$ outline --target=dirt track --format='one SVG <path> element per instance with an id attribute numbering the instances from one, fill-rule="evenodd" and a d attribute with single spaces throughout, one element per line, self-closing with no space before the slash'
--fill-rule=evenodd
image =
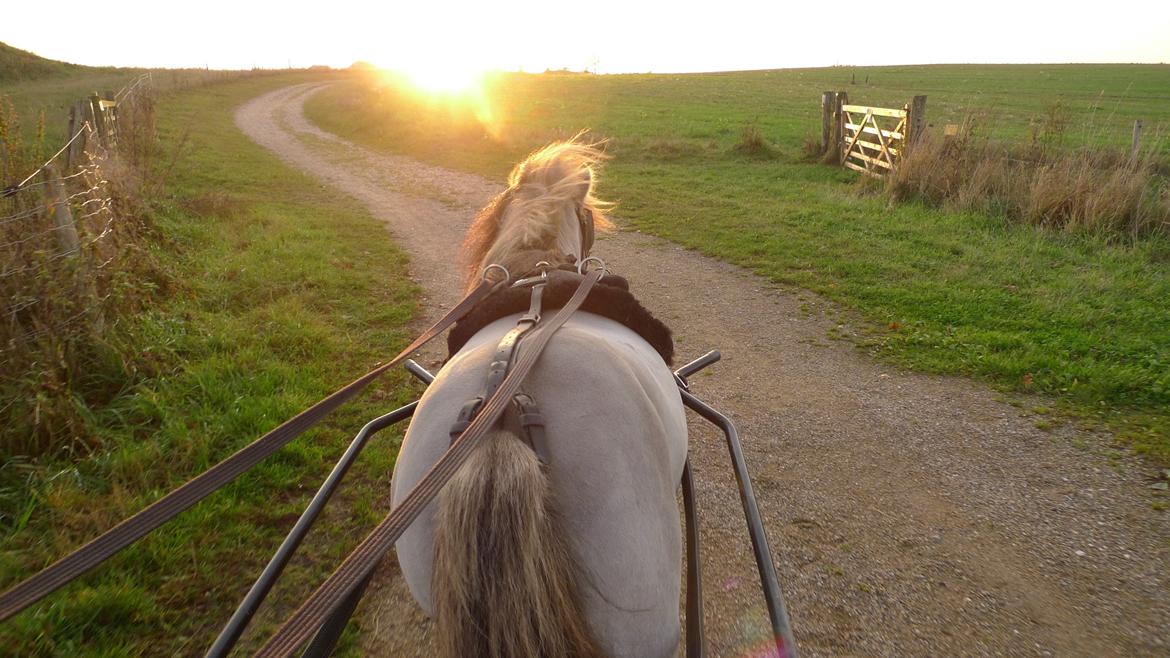
<path id="1" fill-rule="evenodd" d="M 784 290 L 733 267 L 638 233 L 624 231 L 600 241 L 594 251 L 627 279 L 646 306 L 675 329 L 680 361 L 718 347 L 724 360 L 694 381 L 693 391 L 733 417 L 742 435 L 800 647 L 805 656 L 1072 655 L 1170 655 L 1170 514 L 1153 510 L 1143 468 L 1129 460 L 1109 460 L 1108 438 L 1066 431 L 1041 432 L 1027 410 L 1002 403 L 994 392 L 966 380 L 901 372 L 867 358 L 845 341 L 826 341 L 829 305 L 809 293 Z M 427 318 L 459 299 L 454 254 L 470 218 L 503 184 L 368 150 L 321 131 L 303 119 L 302 102 L 317 86 L 299 85 L 264 95 L 239 108 L 236 121 L 243 131 L 289 163 L 366 204 L 413 259 L 412 272 L 427 293 Z M 709 647 L 712 656 L 760 656 L 767 623 L 725 447 L 700 419 L 692 416 L 692 447 L 701 504 Z M 410 598 L 390 559 L 379 584 L 363 606 L 364 644 L 369 653 L 427 656 L 428 623 Z"/>

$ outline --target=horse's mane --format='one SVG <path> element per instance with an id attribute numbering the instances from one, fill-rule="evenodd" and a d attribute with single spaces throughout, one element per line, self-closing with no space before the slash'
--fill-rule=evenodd
<path id="1" fill-rule="evenodd" d="M 608 157 L 594 144 L 584 142 L 577 136 L 567 141 L 555 142 L 533 153 L 513 168 L 508 178 L 509 186 L 478 213 L 467 234 L 461 250 L 467 288 L 473 287 L 484 266 L 489 263 L 500 263 L 516 274 L 532 267 L 539 258 L 533 260 L 532 253 L 539 252 L 562 257 L 564 250 L 561 220 L 567 207 L 583 208 L 592 213 L 595 231 L 611 230 L 613 225 L 604 212 L 613 205 L 595 198 L 594 193 L 599 167 Z"/>

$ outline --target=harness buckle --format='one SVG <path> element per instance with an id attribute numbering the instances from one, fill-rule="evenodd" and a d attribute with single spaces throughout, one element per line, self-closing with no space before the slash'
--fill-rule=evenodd
<path id="1" fill-rule="evenodd" d="M 522 278 L 514 282 L 511 286 L 513 288 L 518 288 L 534 286 L 538 284 L 547 283 L 548 277 L 548 271 L 553 265 L 547 261 L 540 261 L 535 265 L 535 269 L 540 269 L 539 275 Z"/>

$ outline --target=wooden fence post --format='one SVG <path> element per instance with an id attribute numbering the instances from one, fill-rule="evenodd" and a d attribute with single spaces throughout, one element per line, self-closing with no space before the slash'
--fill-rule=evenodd
<path id="1" fill-rule="evenodd" d="M 111 149 L 116 149 L 119 141 L 118 109 L 115 100 L 115 95 L 113 91 L 109 90 L 104 93 L 103 99 L 109 102 L 107 106 L 108 110 L 105 115 L 106 130 L 108 131 L 109 145 Z"/>
<path id="2" fill-rule="evenodd" d="M 79 120 L 76 103 L 69 108 L 69 117 L 67 137 L 72 139 L 79 127 Z M 75 149 L 76 141 L 72 141 L 68 146 L 65 155 L 65 169 L 67 174 L 72 172 L 75 161 Z"/>
<path id="3" fill-rule="evenodd" d="M 846 143 L 845 136 L 845 114 L 843 110 L 843 106 L 848 104 L 848 96 L 846 91 L 840 91 L 836 93 L 835 114 L 835 123 L 836 127 L 835 146 L 835 155 L 834 162 L 838 164 L 844 161 Z"/>
<path id="4" fill-rule="evenodd" d="M 925 134 L 926 128 L 926 121 L 925 116 L 927 95 L 919 95 L 913 97 L 908 110 L 907 130 L 908 134 L 908 138 L 905 143 L 909 149 L 916 143 L 922 139 Z"/>
<path id="5" fill-rule="evenodd" d="M 90 96 L 90 102 L 94 123 L 93 127 L 98 136 L 99 142 L 103 147 L 108 146 L 107 142 L 107 138 L 104 113 L 101 106 L 101 98 L 96 92 Z"/>
<path id="6" fill-rule="evenodd" d="M 1140 142 L 1142 126 L 1143 123 L 1141 119 L 1137 119 L 1134 124 L 1132 137 L 1131 152 L 1131 159 L 1137 160 L 1140 148 Z"/>
<path id="7" fill-rule="evenodd" d="M 75 254 L 79 251 L 80 243 L 64 184 L 54 166 L 50 164 L 44 167 L 43 173 L 48 182 L 46 204 L 49 209 L 61 254 Z"/>
<path id="8" fill-rule="evenodd" d="M 85 101 L 77 101 L 73 106 L 73 112 L 76 117 L 76 129 L 81 130 L 88 122 L 90 129 L 87 131 L 74 142 L 70 149 L 71 157 L 71 161 L 74 167 L 82 166 L 87 149 L 88 141 L 92 134 L 93 124 L 90 116 L 91 112 L 90 104 Z"/>
<path id="9" fill-rule="evenodd" d="M 835 93 L 830 91 L 822 92 L 822 125 L 821 146 L 820 150 L 821 154 L 827 153 L 831 147 L 832 126 L 835 114 Z"/>

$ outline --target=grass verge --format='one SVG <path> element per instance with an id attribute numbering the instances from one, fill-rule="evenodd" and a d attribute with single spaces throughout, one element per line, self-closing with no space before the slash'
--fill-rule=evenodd
<path id="1" fill-rule="evenodd" d="M 612 155 L 602 195 L 617 199 L 626 225 L 740 265 L 781 284 L 813 290 L 858 312 L 864 323 L 858 345 L 879 357 L 916 370 L 976 376 L 1003 390 L 1052 394 L 1068 415 L 1089 426 L 1111 428 L 1121 440 L 1156 462 L 1170 463 L 1170 287 L 1170 242 L 1157 236 L 1120 242 L 1087 234 L 1060 234 L 985 214 L 949 211 L 915 203 L 892 205 L 873 195 L 857 194 L 856 174 L 843 169 L 805 163 L 801 140 L 819 126 L 819 88 L 829 88 L 835 69 L 727 74 L 648 76 L 525 75 L 495 78 L 476 99 L 426 98 L 378 80 L 361 78 L 329 88 L 309 101 L 306 113 L 323 128 L 366 145 L 499 178 L 528 149 L 588 126 L 608 139 Z M 1058 71 L 1065 99 L 1090 95 L 1086 83 L 1096 75 L 1134 76 L 1134 107 L 1145 108 L 1147 84 L 1170 73 L 1170 67 L 964 67 L 873 68 L 874 75 L 898 82 L 872 92 L 872 102 L 936 85 L 948 103 L 962 96 L 1011 97 L 1015 112 L 1042 111 L 1044 91 Z M 754 157 L 743 144 L 771 144 L 771 160 Z M 1100 128 L 1088 127 L 1083 139 L 1103 138 Z M 964 93 L 954 78 L 960 74 L 973 85 Z M 1030 84 L 1038 90 L 1033 98 L 1019 92 Z"/>
<path id="2" fill-rule="evenodd" d="M 117 329 L 124 339 L 138 344 L 154 365 L 95 414 L 104 450 L 83 459 L 34 462 L 10 459 L 2 466 L 3 535 L 0 541 L 0 586 L 8 586 L 125 517 L 398 350 L 409 337 L 404 327 L 415 315 L 417 290 L 406 276 L 406 257 L 385 238 L 384 227 L 354 202 L 341 199 L 250 142 L 233 125 L 234 106 L 266 90 L 306 78 L 290 76 L 245 80 L 172 95 L 160 102 L 160 132 L 165 149 L 183 148 L 163 198 L 152 200 L 152 218 L 162 238 L 149 249 L 179 284 L 171 296 Z M 202 653 L 360 423 L 407 400 L 413 388 L 395 374 L 245 476 L 87 576 L 0 627 L 0 646 L 13 655 L 186 655 Z M 348 511 L 324 518 L 244 641 L 252 648 L 368 529 L 384 509 L 398 433 L 379 437 L 356 466 L 337 502 Z"/>

